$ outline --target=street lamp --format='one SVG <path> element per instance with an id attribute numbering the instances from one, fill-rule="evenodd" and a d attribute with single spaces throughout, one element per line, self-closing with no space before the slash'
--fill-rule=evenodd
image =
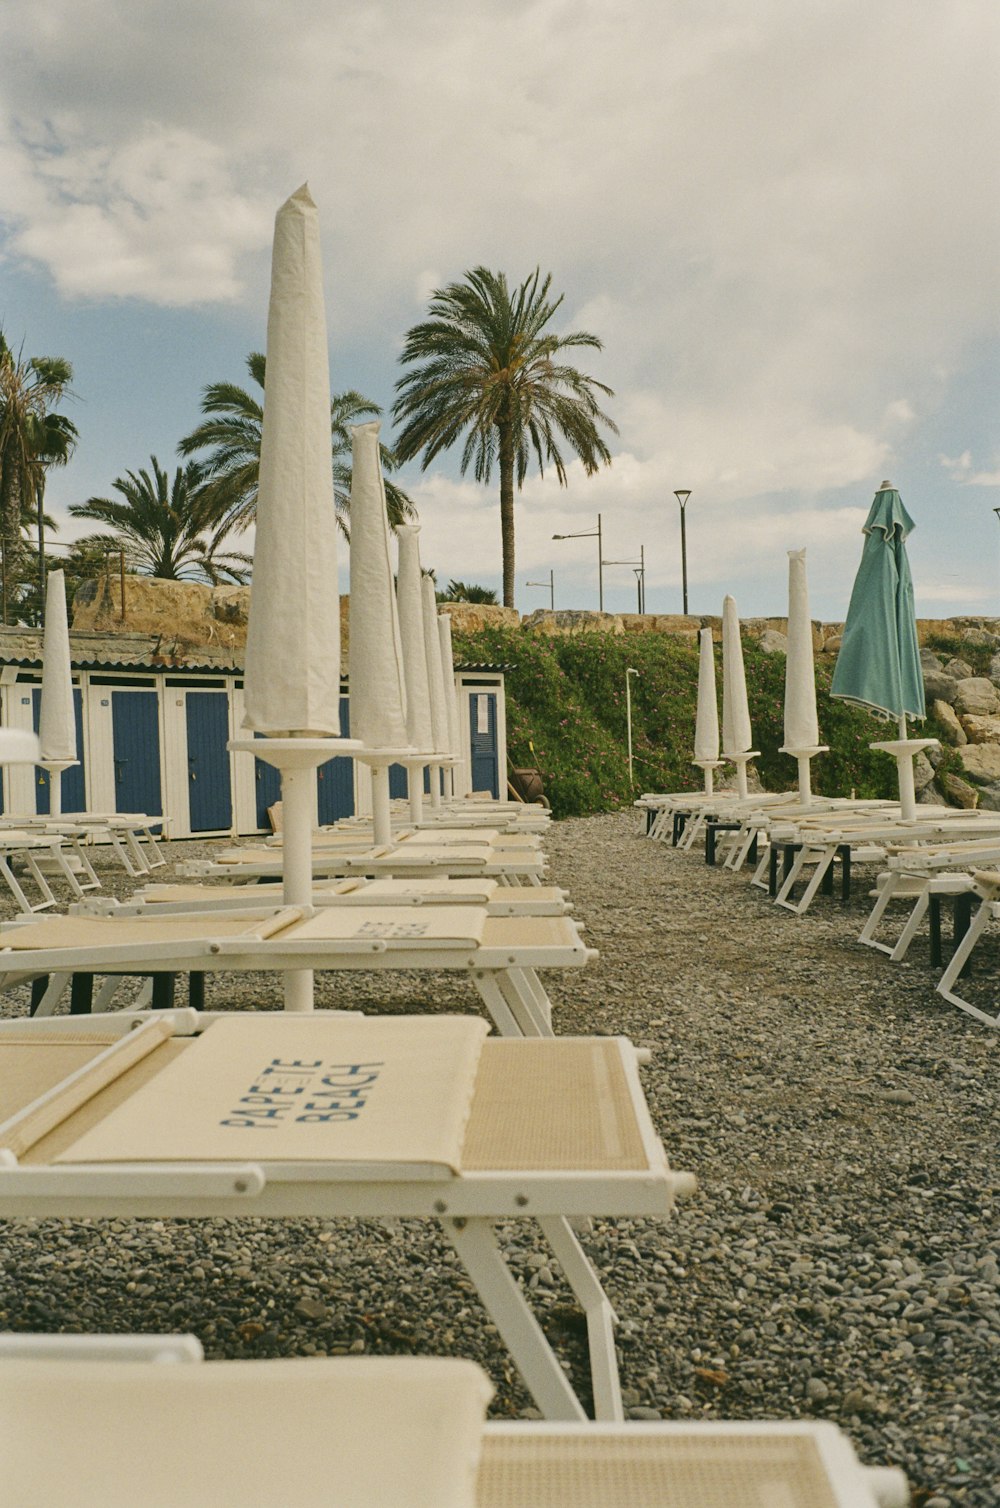
<path id="1" fill-rule="evenodd" d="M 634 790 L 633 765 L 632 725 L 630 677 L 639 675 L 639 670 L 629 667 L 626 671 L 626 702 L 628 775 L 630 790 Z"/>
<path id="2" fill-rule="evenodd" d="M 680 507 L 683 605 L 683 612 L 686 617 L 688 613 L 687 565 L 686 554 L 686 519 L 685 515 L 686 505 L 691 493 L 691 489 L 681 489 L 673 491 Z"/>
<path id="3" fill-rule="evenodd" d="M 603 562 L 602 525 L 601 513 L 597 514 L 597 526 L 595 530 L 569 534 L 556 534 L 552 535 L 552 540 L 561 540 L 592 537 L 596 537 L 598 541 L 599 597 L 599 611 L 603 612 Z"/>
<path id="4" fill-rule="evenodd" d="M 637 599 L 638 611 L 641 616 L 645 611 L 645 580 L 644 545 L 640 545 L 640 556 L 638 560 L 604 560 L 603 565 L 626 565 L 634 567 L 637 580 Z"/>
<path id="5" fill-rule="evenodd" d="M 526 581 L 526 587 L 539 587 L 547 589 L 550 594 L 550 610 L 554 612 L 554 571 L 550 569 L 548 582 L 540 582 Z"/>

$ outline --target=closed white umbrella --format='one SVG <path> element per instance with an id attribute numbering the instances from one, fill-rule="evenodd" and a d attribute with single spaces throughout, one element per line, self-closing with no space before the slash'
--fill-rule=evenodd
<path id="1" fill-rule="evenodd" d="M 826 751 L 826 746 L 820 746 L 816 697 L 812 627 L 810 616 L 806 567 L 806 550 L 789 551 L 789 594 L 784 716 L 784 742 L 781 751 L 797 758 L 800 801 L 807 805 L 811 800 L 810 761 L 816 754 Z"/>
<path id="2" fill-rule="evenodd" d="M 408 743 L 417 751 L 416 759 L 406 761 L 412 821 L 419 822 L 422 814 L 423 772 L 434 750 L 427 658 L 424 631 L 422 580 L 418 540 L 420 525 L 400 525 L 395 526 L 398 545 L 397 599 L 405 675 Z"/>
<path id="3" fill-rule="evenodd" d="M 50 773 L 50 814 L 57 817 L 61 811 L 61 773 L 78 763 L 78 756 L 64 572 L 54 569 L 47 577 L 39 735 L 40 755 L 38 762 Z"/>
<path id="4" fill-rule="evenodd" d="M 463 763 L 461 729 L 458 694 L 454 676 L 454 660 L 452 640 L 452 623 L 450 613 L 440 613 L 437 620 L 440 644 L 442 672 L 448 713 L 449 731 L 449 745 L 454 761 L 452 776 L 452 795 L 456 794 L 454 776 Z"/>
<path id="5" fill-rule="evenodd" d="M 422 592 L 425 650 L 427 662 L 432 731 L 435 757 L 431 767 L 431 797 L 433 806 L 440 806 L 442 769 L 451 763 L 450 727 L 445 696 L 439 634 L 437 627 L 437 607 L 433 578 L 424 575 L 421 582 Z"/>
<path id="6" fill-rule="evenodd" d="M 726 595 L 723 607 L 723 758 L 736 764 L 738 793 L 741 798 L 747 797 L 746 764 L 760 752 L 752 750 L 752 735 L 739 622 L 735 600 L 732 596 Z"/>
<path id="7" fill-rule="evenodd" d="M 364 745 L 355 757 L 371 767 L 374 841 L 383 845 L 391 840 L 388 767 L 415 752 L 408 744 L 405 676 L 401 638 L 393 580 L 389 527 L 379 451 L 379 423 L 371 422 L 352 429 L 351 543 L 350 550 L 350 698 L 352 735 Z"/>
<path id="8" fill-rule="evenodd" d="M 312 834 L 316 809 L 315 770 L 335 754 L 353 751 L 357 744 L 340 739 L 340 632 L 335 513 L 332 476 L 328 350 L 317 210 L 305 185 L 277 211 L 274 235 L 254 561 L 245 664 L 245 726 L 267 737 L 236 741 L 229 747 L 258 756 L 278 767 L 282 778 L 283 898 L 287 905 L 310 904 L 312 896 Z M 292 1011 L 312 1009 L 312 972 L 294 971 L 286 975 L 285 1006 Z"/>
<path id="9" fill-rule="evenodd" d="M 706 796 L 713 793 L 713 772 L 722 762 L 719 757 L 719 726 L 713 636 L 711 628 L 703 628 L 699 635 L 699 668 L 693 762 L 703 770 Z"/>

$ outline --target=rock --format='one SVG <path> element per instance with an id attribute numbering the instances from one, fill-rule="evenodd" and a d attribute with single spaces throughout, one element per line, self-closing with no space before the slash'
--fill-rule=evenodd
<path id="1" fill-rule="evenodd" d="M 517 627 L 521 621 L 515 609 L 492 604 L 476 604 L 456 602 L 440 605 L 440 611 L 446 611 L 451 618 L 453 631 L 473 633 L 482 628 L 503 627 Z"/>
<path id="2" fill-rule="evenodd" d="M 978 647 L 1000 648 L 1000 635 L 980 627 L 970 627 L 962 630 L 961 637 L 963 641 Z"/>
<path id="3" fill-rule="evenodd" d="M 1000 711 L 1000 693 L 991 681 L 984 677 L 971 676 L 958 679 L 953 705 L 960 717 L 964 714 L 976 717 L 991 717 Z"/>
<path id="4" fill-rule="evenodd" d="M 620 634 L 625 632 L 620 615 L 579 610 L 558 610 L 554 612 L 542 609 L 535 612 L 523 621 L 525 631 L 546 633 L 552 635 L 573 636 L 585 633 L 605 633 Z M 692 637 L 696 637 L 697 629 L 692 631 Z M 454 627 L 460 626 L 455 622 Z"/>
<path id="5" fill-rule="evenodd" d="M 964 714 L 959 719 L 960 725 L 965 733 L 968 742 L 975 743 L 983 743 L 1000 742 L 1000 717 L 994 717 L 974 716 L 970 714 Z"/>
<path id="6" fill-rule="evenodd" d="M 760 635 L 759 646 L 762 652 L 769 654 L 781 653 L 787 656 L 788 648 L 788 640 L 787 635 L 772 629 L 767 629 Z"/>
<path id="7" fill-rule="evenodd" d="M 964 771 L 978 784 L 991 785 L 1000 781 L 1000 745 L 985 744 L 968 744 L 960 752 L 960 757 Z"/>
<path id="8" fill-rule="evenodd" d="M 931 706 L 931 713 L 939 725 L 944 741 L 952 746 L 961 747 L 968 741 L 968 737 L 958 717 L 947 700 L 939 699 L 933 699 Z"/>
<path id="9" fill-rule="evenodd" d="M 824 640 L 822 647 L 822 652 L 826 654 L 838 654 L 842 644 L 842 634 L 835 634 Z"/>
<path id="10" fill-rule="evenodd" d="M 950 704 L 954 701 L 957 692 L 958 684 L 956 679 L 948 675 L 942 670 L 925 670 L 923 675 L 925 694 L 926 699 L 930 702 L 939 701 Z"/>
<path id="11" fill-rule="evenodd" d="M 810 1403 L 823 1403 L 829 1398 L 830 1392 L 829 1388 L 820 1378 L 809 1377 L 805 1386 L 805 1396 Z"/>
<path id="12" fill-rule="evenodd" d="M 934 778 L 935 771 L 925 752 L 920 751 L 914 759 L 914 780 L 915 790 L 918 792 L 925 788 Z"/>
<path id="13" fill-rule="evenodd" d="M 295 1306 L 295 1313 L 302 1318 L 312 1321 L 321 1321 L 329 1318 L 330 1312 L 326 1304 L 316 1299 L 306 1296 L 298 1301 Z"/>
<path id="14" fill-rule="evenodd" d="M 922 648 L 919 652 L 920 663 L 923 671 L 939 671 L 943 669 L 943 663 L 937 655 L 929 648 Z"/>
<path id="15" fill-rule="evenodd" d="M 873 1412 L 876 1408 L 876 1400 L 860 1387 L 853 1387 L 845 1393 L 841 1402 L 841 1409 L 846 1414 L 863 1414 Z"/>
<path id="16" fill-rule="evenodd" d="M 950 771 L 941 773 L 937 777 L 937 783 L 942 793 L 950 804 L 966 810 L 972 810 L 979 806 L 987 807 L 986 798 L 987 791 L 977 791 L 968 783 Z M 1000 799 L 1000 788 L 998 788 L 998 799 Z M 988 809 L 1000 809 L 999 807 Z"/>
<path id="17" fill-rule="evenodd" d="M 1000 652 L 992 656 L 987 673 L 988 678 L 996 684 L 1000 684 Z"/>
<path id="18" fill-rule="evenodd" d="M 972 665 L 962 659 L 955 657 L 945 663 L 944 672 L 958 680 L 975 677 L 975 671 Z"/>

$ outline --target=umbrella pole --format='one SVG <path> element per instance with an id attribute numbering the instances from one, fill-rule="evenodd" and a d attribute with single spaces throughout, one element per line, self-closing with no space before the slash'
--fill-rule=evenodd
<path id="1" fill-rule="evenodd" d="M 281 769 L 283 873 L 283 901 L 286 906 L 310 905 L 312 900 L 312 840 L 315 805 L 315 767 Z M 314 983 L 312 970 L 292 970 L 285 973 L 284 984 L 285 1010 L 289 1012 L 308 1012 L 314 1008 Z"/>
<path id="2" fill-rule="evenodd" d="M 405 765 L 407 771 L 410 814 L 410 824 L 415 827 L 419 827 L 423 820 L 423 771 L 425 767 L 425 762 L 402 761 Z"/>
<path id="3" fill-rule="evenodd" d="M 432 809 L 437 810 L 441 808 L 441 767 L 433 763 L 430 767 L 430 804 Z"/>

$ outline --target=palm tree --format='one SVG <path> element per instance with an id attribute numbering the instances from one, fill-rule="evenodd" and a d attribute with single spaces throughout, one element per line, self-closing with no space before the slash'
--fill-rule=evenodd
<path id="1" fill-rule="evenodd" d="M 19 351 L 16 357 L 0 331 L 0 539 L 3 545 L 5 580 L 16 583 L 21 573 L 22 533 L 26 520 L 37 521 L 39 532 L 39 554 L 43 555 L 43 504 L 47 466 L 66 464 L 75 449 L 79 433 L 70 419 L 52 410 L 68 394 L 73 371 L 69 361 L 59 357 L 36 357 L 25 360 Z"/>
<path id="2" fill-rule="evenodd" d="M 461 602 L 484 605 L 498 605 L 496 590 L 477 584 L 470 584 L 452 578 L 444 590 L 435 592 L 437 603 L 457 603 Z"/>
<path id="3" fill-rule="evenodd" d="M 252 526 L 256 513 L 263 406 L 261 401 L 238 385 L 224 382 L 209 385 L 203 390 L 202 409 L 209 418 L 179 443 L 179 453 L 184 457 L 209 449 L 205 462 L 204 499 L 219 527 L 220 536 Z M 332 459 L 335 499 L 340 527 L 347 536 L 351 479 L 349 425 L 381 415 L 381 409 L 354 390 L 334 395 L 331 402 Z M 386 480 L 386 499 L 390 523 L 394 524 L 415 516 L 414 506 L 407 494 Z M 246 362 L 253 381 L 264 390 L 266 359 L 261 352 L 252 352 Z M 397 465 L 393 452 L 384 445 L 380 447 L 383 470 L 393 471 Z"/>
<path id="4" fill-rule="evenodd" d="M 92 497 L 84 503 L 70 506 L 71 516 L 97 521 L 111 530 L 111 534 L 92 534 L 77 542 L 83 550 L 113 543 L 124 549 L 128 568 L 135 573 L 175 580 L 200 579 L 216 584 L 222 581 L 244 582 L 249 578 L 250 558 L 242 553 L 218 554 L 223 530 L 206 539 L 204 534 L 214 521 L 206 510 L 202 489 L 204 470 L 195 461 L 177 469 L 172 484 L 155 456 L 151 457 L 151 471 L 128 472 L 112 484 L 120 499 Z"/>
<path id="5" fill-rule="evenodd" d="M 462 475 L 473 462 L 476 481 L 489 483 L 495 462 L 499 467 L 504 605 L 514 606 L 514 481 L 521 489 L 533 453 L 540 475 L 550 462 L 562 486 L 568 482 L 559 439 L 566 440 L 590 476 L 612 457 L 596 426 L 600 422 L 617 434 L 615 423 L 600 409 L 596 393 L 613 396 L 612 389 L 557 359 L 564 350 L 583 347 L 601 350 L 600 339 L 583 331 L 560 336 L 545 330 L 563 300 L 549 298 L 551 273 L 542 280 L 538 269 L 511 294 L 505 275 L 480 267 L 432 295 L 429 319 L 408 331 L 401 360 L 415 368 L 397 381 L 393 418 L 406 422 L 394 445 L 397 457 L 404 462 L 422 452 L 422 469 L 466 432 L 461 461 Z"/>

